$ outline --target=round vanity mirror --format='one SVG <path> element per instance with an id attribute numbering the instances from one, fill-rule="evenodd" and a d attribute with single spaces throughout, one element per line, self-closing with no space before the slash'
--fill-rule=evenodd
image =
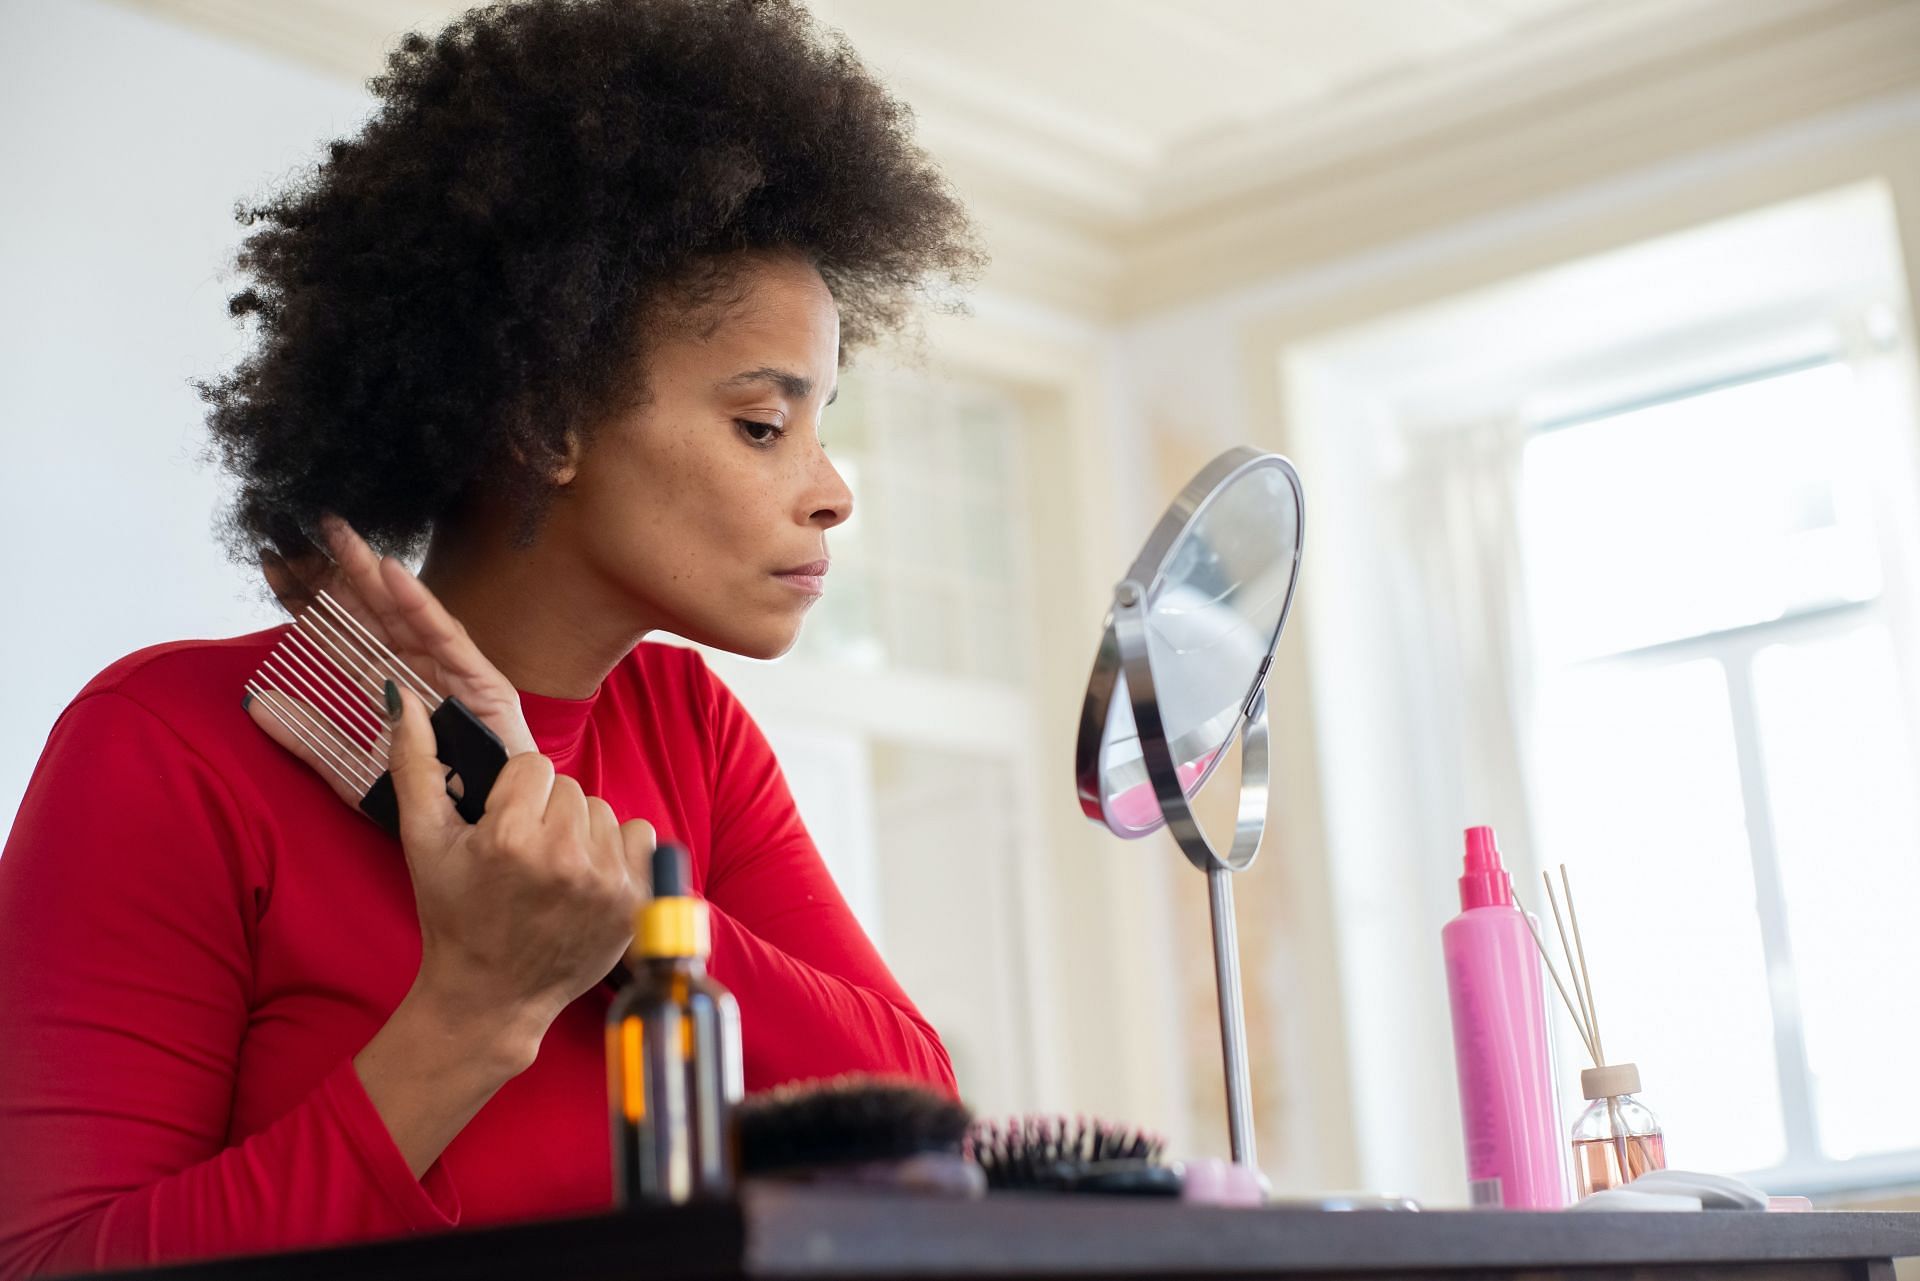
<path id="1" fill-rule="evenodd" d="M 1301 555 L 1304 513 L 1299 477 L 1285 457 L 1242 446 L 1218 456 L 1176 497 L 1115 592 L 1081 712 L 1076 752 L 1076 785 L 1083 812 L 1118 836 L 1134 840 L 1166 825 L 1190 863 L 1208 873 L 1228 1096 L 1229 1126 L 1235 1160 L 1251 1166 L 1254 1156 L 1230 875 L 1252 864 L 1264 832 L 1268 792 L 1267 726 L 1264 682 L 1292 600 Z M 1240 791 L 1233 841 L 1221 852 L 1195 819 L 1187 802 L 1207 783 L 1238 735 L 1241 745 Z"/>
<path id="2" fill-rule="evenodd" d="M 1299 480 L 1291 464 L 1280 456 L 1240 446 L 1216 458 L 1176 497 L 1117 590 L 1082 710 L 1075 768 L 1083 812 L 1122 838 L 1139 838 L 1171 821 L 1184 851 L 1203 871 L 1222 863 L 1238 871 L 1252 861 L 1253 847 L 1217 856 L 1196 826 L 1191 843 L 1183 829 L 1193 824 L 1184 802 L 1206 783 L 1236 734 L 1256 721 L 1264 728 L 1261 687 L 1291 602 L 1300 557 L 1303 513 Z"/>

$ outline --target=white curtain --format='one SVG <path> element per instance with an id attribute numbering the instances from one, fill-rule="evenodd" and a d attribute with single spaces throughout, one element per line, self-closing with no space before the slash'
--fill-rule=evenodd
<path id="1" fill-rule="evenodd" d="M 1443 427 L 1407 430 L 1405 465 L 1393 484 L 1394 507 L 1402 523 L 1403 572 L 1397 595 L 1403 627 L 1403 646 L 1419 678 L 1408 685 L 1428 704 L 1415 722 L 1425 724 L 1429 759 L 1437 763 L 1435 804 L 1453 808 L 1462 826 L 1487 822 L 1497 827 L 1510 865 L 1531 868 L 1531 828 L 1525 778 L 1532 670 L 1521 541 L 1521 471 L 1527 426 L 1516 416 L 1503 415 Z"/>

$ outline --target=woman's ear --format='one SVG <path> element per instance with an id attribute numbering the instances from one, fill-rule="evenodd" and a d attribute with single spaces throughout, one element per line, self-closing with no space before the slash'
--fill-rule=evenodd
<path id="1" fill-rule="evenodd" d="M 572 483 L 578 474 L 579 466 L 585 452 L 585 442 L 582 433 L 576 428 L 569 428 L 564 435 L 560 455 L 549 475 L 551 483 L 558 487 L 564 487 Z"/>
<path id="2" fill-rule="evenodd" d="M 569 428 L 564 435 L 559 449 L 554 451 L 540 450 L 549 461 L 545 469 L 545 480 L 556 488 L 564 488 L 577 477 L 579 464 L 585 452 L 584 438 L 578 430 Z M 515 465 L 523 469 L 529 468 L 530 464 L 527 448 L 517 441 L 509 441 L 506 448 Z"/>

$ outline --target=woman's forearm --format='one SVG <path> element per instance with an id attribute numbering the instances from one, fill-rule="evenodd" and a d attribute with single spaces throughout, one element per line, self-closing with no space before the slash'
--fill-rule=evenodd
<path id="1" fill-rule="evenodd" d="M 849 975 L 823 970 L 760 937 L 730 914 L 710 904 L 713 941 L 711 968 L 715 977 L 731 989 L 741 1008 L 747 1089 L 753 1092 L 796 1079 L 825 1078 L 853 1072 L 909 1077 L 951 1094 L 958 1092 L 950 1060 L 937 1034 L 902 997 L 897 1000 Z"/>
<path id="2" fill-rule="evenodd" d="M 531 1065 L 546 1027 L 535 1015 L 458 1015 L 416 985 L 390 1018 L 354 1059 L 354 1067 L 369 1098 L 416 1179 L 422 1176 L 485 1103 L 509 1080 Z"/>

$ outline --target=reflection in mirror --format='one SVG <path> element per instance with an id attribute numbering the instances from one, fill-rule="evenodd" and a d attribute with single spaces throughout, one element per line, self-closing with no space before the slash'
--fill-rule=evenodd
<path id="1" fill-rule="evenodd" d="M 1218 763 L 1259 683 L 1278 634 L 1294 578 L 1301 522 L 1298 499 L 1290 476 L 1275 466 L 1246 470 L 1202 507 L 1169 549 L 1163 570 L 1148 588 L 1147 643 L 1164 731 L 1185 794 L 1193 796 Z M 1110 826 L 1125 836 L 1157 828 L 1162 816 L 1147 773 L 1132 715 L 1130 691 L 1121 673 L 1108 708 L 1100 766 L 1103 805 Z"/>

